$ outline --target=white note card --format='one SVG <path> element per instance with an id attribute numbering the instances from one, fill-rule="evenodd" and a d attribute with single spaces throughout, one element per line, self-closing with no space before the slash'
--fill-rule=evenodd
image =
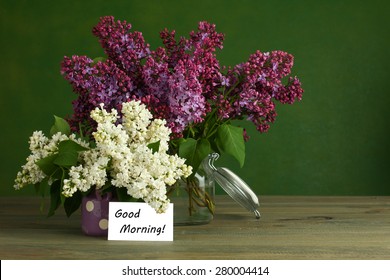
<path id="1" fill-rule="evenodd" d="M 108 240 L 145 241 L 173 241 L 173 204 L 170 203 L 166 213 L 158 213 L 150 206 L 146 203 L 138 202 L 109 202 Z"/>

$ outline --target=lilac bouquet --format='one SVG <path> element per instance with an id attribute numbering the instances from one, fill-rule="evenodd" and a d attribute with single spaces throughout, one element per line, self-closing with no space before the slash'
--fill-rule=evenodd
<path id="1" fill-rule="evenodd" d="M 190 165 L 195 173 L 201 161 L 212 151 L 233 156 L 243 166 L 245 158 L 245 141 L 249 139 L 244 129 L 232 124 L 232 120 L 247 120 L 252 122 L 260 133 L 266 132 L 276 117 L 275 100 L 285 104 L 291 104 L 301 99 L 303 90 L 297 77 L 290 77 L 294 56 L 282 51 L 263 52 L 257 51 L 249 57 L 248 61 L 229 68 L 221 66 L 216 56 L 216 50 L 223 48 L 224 35 L 216 31 L 216 26 L 205 21 L 199 22 L 198 30 L 190 33 L 188 38 L 175 39 L 175 31 L 163 30 L 160 34 L 163 46 L 152 50 L 145 41 L 141 32 L 132 31 L 132 25 L 124 21 L 115 20 L 112 16 L 102 17 L 92 32 L 98 37 L 107 57 L 93 59 L 86 56 L 74 55 L 63 59 L 61 73 L 72 86 L 78 97 L 73 103 L 74 113 L 67 119 L 73 132 L 89 135 L 97 129 L 97 123 L 90 117 L 90 112 L 103 103 L 107 110 L 115 109 L 120 112 L 123 103 L 135 100 L 145 104 L 155 119 L 164 119 L 172 132 L 169 144 L 170 152 L 186 159 L 186 163 Z M 121 122 L 120 115 L 117 123 Z"/>
<path id="2" fill-rule="evenodd" d="M 245 143 L 248 139 L 246 131 L 233 120 L 247 120 L 252 122 L 260 133 L 266 132 L 275 120 L 275 101 L 290 104 L 301 99 L 303 91 L 299 79 L 290 76 L 294 56 L 282 51 L 262 52 L 258 51 L 251 55 L 247 61 L 232 67 L 221 67 L 216 57 L 216 50 L 223 48 L 224 35 L 216 31 L 215 25 L 203 21 L 199 23 L 197 31 L 192 31 L 187 38 L 175 39 L 175 31 L 163 30 L 160 34 L 163 45 L 152 51 L 140 32 L 130 30 L 132 26 L 125 21 L 116 20 L 111 15 L 101 18 L 93 30 L 107 56 L 93 59 L 86 56 L 75 55 L 63 58 L 61 73 L 72 86 L 78 98 L 73 101 L 73 113 L 66 120 L 57 117 L 48 137 L 41 131 L 34 132 L 29 141 L 30 154 L 16 177 L 14 188 L 19 189 L 32 184 L 43 197 L 49 191 L 51 199 L 49 215 L 53 215 L 59 206 L 63 205 L 68 217 L 81 206 L 82 197 L 93 191 L 114 193 L 120 201 L 145 201 L 159 213 L 167 209 L 172 193 L 179 194 L 178 189 L 183 188 L 189 214 L 200 213 L 201 220 L 214 212 L 213 191 L 208 193 L 197 177 L 201 172 L 199 168 L 203 160 L 211 153 L 232 155 L 243 166 L 245 159 Z"/>

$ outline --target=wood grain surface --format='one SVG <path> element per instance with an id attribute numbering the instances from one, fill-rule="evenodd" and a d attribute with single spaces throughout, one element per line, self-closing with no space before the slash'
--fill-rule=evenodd
<path id="1" fill-rule="evenodd" d="M 318 259 L 322 260 L 335 259 L 390 259 L 390 197 L 356 197 L 268 196 L 260 197 L 262 218 L 257 220 L 227 196 L 217 196 L 216 216 L 210 224 L 194 226 L 177 226 L 174 230 L 174 242 L 109 241 L 102 237 L 91 237 L 83 235 L 80 226 L 80 214 L 76 213 L 68 219 L 61 210 L 55 216 L 48 218 L 39 210 L 40 200 L 33 197 L 0 197 L 0 259 L 122 259 L 265 259 L 269 260 L 288 259 Z"/>

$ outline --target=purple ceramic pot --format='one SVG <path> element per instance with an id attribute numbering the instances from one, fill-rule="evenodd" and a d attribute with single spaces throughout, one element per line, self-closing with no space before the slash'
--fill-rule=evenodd
<path id="1" fill-rule="evenodd" d="M 96 190 L 83 197 L 82 202 L 81 210 L 82 218 L 82 230 L 86 235 L 95 236 L 108 236 L 108 224 L 109 202 L 114 200 L 113 199 L 112 193 L 107 193 L 101 196 L 100 191 Z"/>

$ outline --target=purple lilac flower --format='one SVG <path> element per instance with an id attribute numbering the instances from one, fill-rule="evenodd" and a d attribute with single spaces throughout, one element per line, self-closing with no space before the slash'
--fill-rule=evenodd
<path id="1" fill-rule="evenodd" d="M 224 35 L 221 33 L 217 33 L 215 24 L 211 24 L 205 21 L 201 21 L 198 26 L 198 32 L 191 32 L 190 35 L 191 38 L 188 43 L 188 48 L 192 47 L 194 50 L 192 59 L 194 63 L 198 65 L 199 79 L 203 90 L 203 94 L 208 98 L 209 98 L 216 93 L 217 87 L 222 82 L 221 79 L 220 66 L 215 53 L 216 49 L 222 49 L 223 45 Z"/>
<path id="2" fill-rule="evenodd" d="M 180 137 L 189 126 L 200 124 L 199 132 L 206 115 L 216 113 L 216 118 L 210 119 L 221 123 L 229 120 L 246 118 L 254 123 L 259 132 L 266 132 L 276 116 L 274 100 L 289 104 L 301 99 L 303 91 L 297 77 L 289 77 L 287 84 L 282 84 L 282 79 L 290 75 L 293 64 L 293 56 L 283 51 L 275 51 L 264 53 L 258 51 L 251 55 L 248 61 L 227 69 L 221 68 L 215 54 L 216 49 L 223 49 L 224 35 L 216 32 L 215 25 L 204 21 L 199 22 L 198 31 L 192 31 L 189 38 L 175 39 L 175 31 L 163 30 L 160 34 L 164 46 L 151 51 L 140 32 L 131 31 L 132 26 L 125 21 L 116 21 L 113 16 L 101 17 L 99 22 L 93 29 L 93 34 L 97 36 L 108 57 L 107 61 L 94 64 L 90 58 L 82 56 L 65 57 L 62 66 L 62 74 L 72 85 L 74 90 L 78 95 L 78 99 L 73 102 L 74 113 L 70 120 L 73 129 L 78 129 L 78 123 L 86 123 L 93 128 L 89 115 L 91 110 L 103 102 L 108 109 L 115 108 L 120 111 L 121 103 L 133 99 L 141 100 L 146 105 L 156 118 L 165 118 L 175 137 Z"/>
<path id="3" fill-rule="evenodd" d="M 142 69 L 142 77 L 144 82 L 146 95 L 151 95 L 158 99 L 163 103 L 168 103 L 169 87 L 168 82 L 171 75 L 168 62 L 168 58 L 166 54 L 165 49 L 159 48 L 154 52 L 152 52 L 151 56 L 148 57 Z"/>
<path id="4" fill-rule="evenodd" d="M 203 94 L 206 98 L 210 98 L 216 91 L 218 86 L 221 82 L 220 66 L 215 53 L 216 49 L 222 49 L 224 36 L 222 33 L 217 33 L 215 24 L 211 24 L 205 21 L 203 21 L 198 24 L 198 32 L 192 31 L 190 34 L 190 39 L 181 38 L 177 43 L 175 36 L 175 31 L 170 32 L 166 29 L 160 33 L 160 37 L 162 38 L 169 57 L 168 62 L 170 67 L 174 68 L 179 61 L 190 60 L 197 65 L 198 77 L 199 82 L 201 83 Z"/>
<path id="5" fill-rule="evenodd" d="M 198 76 L 197 69 L 197 65 L 190 60 L 184 61 L 180 60 L 177 64 L 168 82 L 170 91 L 169 94 L 169 105 L 172 115 L 166 120 L 174 133 L 180 133 L 185 129 L 188 124 L 201 122 L 205 115 L 206 106 L 205 108 L 206 99 L 202 94 L 202 89 L 197 77 Z"/>
<path id="6" fill-rule="evenodd" d="M 149 101 L 154 104 L 150 111 L 157 113 L 161 117 L 167 120 L 168 125 L 176 135 L 180 135 L 185 128 L 191 123 L 197 123 L 202 121 L 205 114 L 205 106 L 206 100 L 202 94 L 202 89 L 198 79 L 197 65 L 190 60 L 179 60 L 172 71 L 169 68 L 168 58 L 164 49 L 158 48 L 147 60 L 143 68 L 143 77 L 145 84 L 145 90 L 146 94 L 154 98 Z"/>
<path id="7" fill-rule="evenodd" d="M 234 110 L 228 107 L 223 110 L 224 114 L 219 116 L 224 119 L 231 118 L 236 118 L 245 116 L 254 123 L 258 131 L 262 132 L 266 132 L 274 121 L 276 117 L 275 105 L 273 99 L 277 100 L 283 103 L 291 104 L 301 99 L 303 91 L 300 82 L 296 77 L 292 78 L 290 77 L 287 85 L 283 85 L 282 79 L 290 74 L 293 63 L 293 56 L 285 52 L 279 51 L 274 51 L 270 53 L 263 53 L 258 51 L 249 57 L 247 62 L 237 65 L 232 71 L 228 72 L 227 77 L 235 84 L 234 88 L 228 88 L 229 93 L 226 98 L 230 99 L 233 103 Z"/>
<path id="8" fill-rule="evenodd" d="M 136 31 L 130 32 L 132 26 L 125 21 L 115 21 L 114 17 L 110 16 L 106 16 L 101 18 L 98 24 L 93 29 L 93 34 L 99 38 L 99 40 L 109 59 L 113 60 L 118 66 L 134 78 L 141 74 L 141 61 L 150 54 L 149 45 L 145 43 L 142 33 Z"/>
<path id="9" fill-rule="evenodd" d="M 270 127 L 270 123 L 274 122 L 276 115 L 274 102 L 272 102 L 271 97 L 267 92 L 258 92 L 254 89 L 248 88 L 250 89 L 245 90 L 240 94 L 240 98 L 236 105 L 240 108 L 241 114 L 247 115 L 247 119 L 254 123 L 258 131 L 263 132 L 267 131 Z"/>
<path id="10" fill-rule="evenodd" d="M 180 38 L 179 42 L 176 41 L 175 36 L 175 30 L 171 31 L 165 28 L 164 30 L 160 32 L 160 38 L 162 39 L 166 52 L 168 60 L 168 64 L 169 68 L 174 68 L 178 62 L 180 60 L 189 56 L 186 54 L 187 48 L 188 40 L 183 37 Z"/>
<path id="11" fill-rule="evenodd" d="M 275 99 L 284 104 L 292 104 L 297 100 L 301 100 L 302 98 L 303 88 L 302 90 L 301 84 L 298 78 L 296 77 L 290 77 L 287 86 L 281 88 L 275 96 Z"/>
<path id="12" fill-rule="evenodd" d="M 107 109 L 118 108 L 124 102 L 130 98 L 130 94 L 133 89 L 133 85 L 131 79 L 110 60 L 103 62 L 99 61 L 95 65 L 92 60 L 85 56 L 77 56 L 75 55 L 70 58 L 65 56 L 62 64 L 62 68 L 61 72 L 73 87 L 74 91 L 78 94 L 78 98 L 73 103 L 73 109 L 74 113 L 69 120 L 73 130 L 78 131 L 79 127 L 78 123 L 84 123 L 86 120 L 89 125 L 93 123 L 89 115 L 94 108 L 98 107 L 100 103 L 104 103 Z"/>

